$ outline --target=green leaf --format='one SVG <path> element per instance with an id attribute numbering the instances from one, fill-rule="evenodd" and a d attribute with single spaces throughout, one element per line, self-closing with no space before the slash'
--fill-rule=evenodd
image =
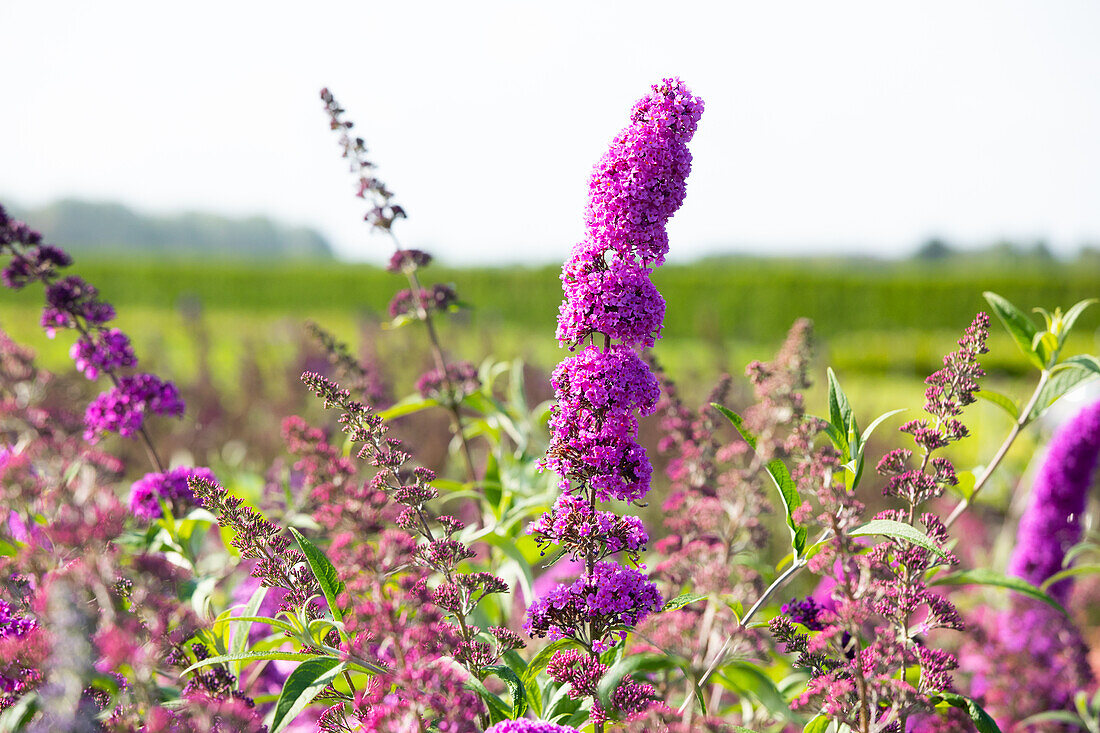
<path id="1" fill-rule="evenodd" d="M 307 707 L 319 693 L 334 680 L 345 668 L 345 663 L 336 658 L 323 657 L 304 662 L 295 668 L 287 678 L 274 708 L 271 724 L 271 733 L 278 733 L 295 719 L 299 713 Z"/>
<path id="2" fill-rule="evenodd" d="M 678 610 L 690 604 L 708 598 L 707 594 L 703 594 L 685 593 L 667 601 L 661 609 L 662 612 L 669 611 Z"/>
<path id="3" fill-rule="evenodd" d="M 512 709 L 510 719 L 515 720 L 523 717 L 527 708 L 527 699 L 524 685 L 521 679 L 510 667 L 503 665 L 492 665 L 483 668 L 484 672 L 497 676 L 508 686 L 512 694 Z"/>
<path id="4" fill-rule="evenodd" d="M 793 551 L 796 557 L 800 556 L 805 546 L 808 531 L 794 522 L 793 513 L 801 506 L 802 501 L 788 470 L 780 459 L 773 459 L 767 463 L 766 470 L 780 494 L 785 510 L 786 522 L 791 534 Z M 758 440 L 744 425 L 741 417 L 721 404 L 711 403 L 712 407 L 717 410 L 729 420 L 755 452 Z"/>
<path id="5" fill-rule="evenodd" d="M 269 617 L 257 616 L 232 616 L 226 619 L 227 623 L 244 622 L 250 624 L 259 622 L 273 627 L 288 634 L 294 634 L 296 630 L 292 625 L 279 619 Z"/>
<path id="6" fill-rule="evenodd" d="M 1082 368 L 1095 374 L 1100 375 L 1100 359 L 1092 355 L 1078 355 L 1070 357 L 1063 362 L 1063 365 L 1069 365 Z"/>
<path id="7" fill-rule="evenodd" d="M 321 658 L 334 658 L 311 653 L 276 651 L 251 651 L 217 656 L 204 659 L 192 665 L 180 673 L 181 677 L 197 669 L 208 666 L 230 662 L 239 661 L 285 660 L 294 661 L 304 661 Z"/>
<path id="8" fill-rule="evenodd" d="M 0 712 L 0 731 L 21 731 L 29 724 L 38 711 L 40 702 L 37 691 L 30 691 L 20 697 L 9 707 Z"/>
<path id="9" fill-rule="evenodd" d="M 490 721 L 493 723 L 508 719 L 512 709 L 502 700 L 496 695 L 489 691 L 487 687 L 479 680 L 474 677 L 469 677 L 465 680 L 464 685 L 478 694 L 486 703 L 489 709 Z"/>
<path id="10" fill-rule="evenodd" d="M 1044 591 L 1054 584 L 1069 577 L 1086 574 L 1100 574 L 1100 564 L 1081 564 L 1065 569 L 1054 574 L 1049 577 L 1042 583 L 1041 587 Z"/>
<path id="11" fill-rule="evenodd" d="M 1061 330 L 1059 337 L 1059 341 L 1064 342 L 1066 337 L 1073 327 L 1076 321 L 1083 311 L 1090 306 L 1100 301 L 1095 298 L 1091 298 L 1080 301 L 1069 308 L 1065 315 L 1062 317 Z"/>
<path id="12" fill-rule="evenodd" d="M 1053 722 L 1069 724 L 1079 728 L 1084 728 L 1086 727 L 1080 717 L 1068 711 L 1061 710 L 1057 711 L 1046 711 L 1027 717 L 1019 723 L 1021 730 L 1026 730 L 1033 726 L 1046 722 Z"/>
<path id="13" fill-rule="evenodd" d="M 597 697 L 605 710 L 612 710 L 611 697 L 625 676 L 641 672 L 650 672 L 674 668 L 676 664 L 674 660 L 665 655 L 643 653 L 626 656 L 610 667 L 601 679 L 597 688 Z"/>
<path id="14" fill-rule="evenodd" d="M 233 634 L 229 653 L 240 653 L 245 651 L 249 642 L 249 633 L 254 619 L 258 615 L 258 610 L 269 589 L 261 584 L 251 596 L 245 607 L 237 627 L 232 630 Z M 232 664 L 232 668 L 236 676 L 240 678 L 241 665 L 239 661 Z"/>
<path id="15" fill-rule="evenodd" d="M 499 520 L 501 516 L 501 503 L 504 491 L 501 480 L 500 466 L 494 451 L 490 450 L 487 457 L 484 478 L 482 485 L 486 501 L 493 511 L 495 517 Z"/>
<path id="16" fill-rule="evenodd" d="M 1045 603 L 1063 614 L 1069 616 L 1064 608 L 1043 590 L 1020 578 L 1004 575 L 990 569 L 978 568 L 971 570 L 945 574 L 938 576 L 931 581 L 929 585 L 949 585 L 953 586 L 970 585 L 978 585 L 1000 587 L 1015 591 Z"/>
<path id="17" fill-rule="evenodd" d="M 1038 369 L 1045 369 L 1046 365 L 1032 346 L 1038 328 L 1030 318 L 1008 300 L 997 294 L 990 291 L 982 293 L 992 309 L 1001 321 L 1019 348 Z"/>
<path id="18" fill-rule="evenodd" d="M 1094 552 L 1100 552 L 1100 544 L 1090 540 L 1086 539 L 1072 546 L 1066 551 L 1062 564 L 1064 568 L 1071 563 L 1075 558 L 1083 554 Z"/>
<path id="19" fill-rule="evenodd" d="M 836 426 L 830 422 L 821 418 L 814 418 L 821 420 L 824 424 L 824 430 L 836 449 L 841 452 L 842 457 L 848 455 L 849 449 L 846 435 Z"/>
<path id="20" fill-rule="evenodd" d="M 945 558 L 948 557 L 932 540 L 928 535 L 911 525 L 899 521 L 884 519 L 874 519 L 849 532 L 851 536 L 881 535 L 904 540 L 928 550 Z"/>
<path id="21" fill-rule="evenodd" d="M 835 373 L 831 368 L 827 368 L 827 375 L 829 386 L 828 396 L 830 415 L 830 422 L 845 435 L 845 441 L 848 446 L 848 450 L 844 451 L 843 462 L 847 462 L 851 457 L 853 450 L 859 446 L 852 446 L 850 434 L 854 432 L 851 428 L 853 424 L 853 411 L 846 395 L 840 386 Z"/>
<path id="22" fill-rule="evenodd" d="M 1090 369 L 1076 364 L 1052 371 L 1050 377 L 1041 391 L 1030 416 L 1028 420 L 1034 420 L 1044 413 L 1051 405 L 1064 395 L 1083 382 L 1097 377 L 1098 375 Z"/>
<path id="23" fill-rule="evenodd" d="M 973 491 L 976 484 L 976 476 L 973 471 L 961 471 L 957 473 L 957 483 L 953 488 L 969 502 L 973 495 Z"/>
<path id="24" fill-rule="evenodd" d="M 544 712 L 542 705 L 542 697 L 537 681 L 538 675 L 544 670 L 554 654 L 559 650 L 568 646 L 571 642 L 565 639 L 561 639 L 553 642 L 539 651 L 528 664 L 526 670 L 522 676 L 522 681 L 528 693 L 531 705 L 536 715 L 541 718 Z"/>
<path id="25" fill-rule="evenodd" d="M 380 411 L 376 414 L 384 420 L 389 420 L 400 417 L 433 407 L 441 405 L 439 401 L 433 398 L 425 398 L 418 394 L 414 394 L 401 400 L 386 410 Z"/>
<path id="26" fill-rule="evenodd" d="M 951 706 L 962 709 L 967 712 L 979 733 L 1001 733 L 997 724 L 990 715 L 973 700 L 959 694 L 946 692 L 938 692 L 931 699 L 934 705 L 941 700 Z"/>
<path id="27" fill-rule="evenodd" d="M 1019 419 L 1019 406 L 1013 399 L 1001 393 L 983 388 L 973 394 L 977 397 L 1000 407 L 1015 421 Z"/>
<path id="28" fill-rule="evenodd" d="M 879 416 L 865 429 L 860 438 L 860 443 L 861 447 L 865 444 L 872 434 L 875 429 L 885 420 L 894 415 L 904 412 L 906 408 L 901 408 L 889 411 Z"/>
<path id="29" fill-rule="evenodd" d="M 817 715 L 807 723 L 803 729 L 803 733 L 825 733 L 830 725 L 830 721 L 825 715 Z"/>
<path id="30" fill-rule="evenodd" d="M 721 676 L 741 691 L 747 694 L 756 700 L 774 715 L 788 720 L 791 716 L 790 705 L 771 678 L 765 672 L 755 665 L 741 660 L 735 660 L 723 666 Z"/>
<path id="31" fill-rule="evenodd" d="M 334 620 L 342 623 L 343 615 L 337 601 L 338 597 L 346 591 L 345 584 L 339 579 L 336 569 L 321 550 L 294 528 L 290 526 L 289 531 L 296 540 L 320 586 Z"/>

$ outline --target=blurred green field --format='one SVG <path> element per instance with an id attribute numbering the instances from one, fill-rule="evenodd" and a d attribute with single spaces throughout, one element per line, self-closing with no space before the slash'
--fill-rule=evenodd
<path id="1" fill-rule="evenodd" d="M 654 351 L 689 404 L 698 404 L 721 372 L 741 376 L 750 360 L 770 360 L 793 320 L 804 316 L 813 319 L 818 338 L 817 387 L 806 395 L 810 412 L 825 414 L 824 367 L 835 368 L 865 425 L 877 414 L 902 406 L 915 416 L 923 403 L 923 377 L 936 370 L 976 311 L 986 307 L 980 292 L 993 289 L 1025 308 L 1068 306 L 1081 299 L 1100 295 L 1100 269 L 1053 265 L 1021 271 L 999 268 L 961 270 L 914 263 L 881 264 L 854 268 L 841 262 L 741 260 L 661 267 L 654 277 L 668 304 L 665 330 Z M 249 373 L 267 372 L 283 390 L 299 387 L 296 378 L 313 345 L 302 324 L 314 319 L 356 349 L 368 338 L 399 396 L 412 391 L 414 380 L 430 363 L 422 332 L 415 326 L 390 331 L 380 327 L 389 300 L 405 279 L 370 266 L 326 263 L 305 265 L 95 260 L 78 262 L 72 270 L 97 286 L 118 311 L 118 326 L 131 335 L 144 367 L 188 384 L 198 378 L 203 358 L 227 408 L 247 410 Z M 427 282 L 452 282 L 468 307 L 440 323 L 444 343 L 452 356 L 478 362 L 490 355 L 499 360 L 522 359 L 546 376 L 563 355 L 553 335 L 561 293 L 557 268 L 463 269 L 432 268 L 425 273 Z M 45 367 L 71 372 L 68 333 L 51 342 L 38 326 L 42 288 L 31 287 L 21 292 L 0 291 L 0 327 L 37 351 Z M 1023 397 L 1033 376 L 1023 356 L 995 322 L 988 355 L 982 361 L 990 375 L 989 387 Z M 968 423 L 977 437 L 951 447 L 961 466 L 974 465 L 993 451 L 1008 426 L 1005 416 L 985 402 L 969 412 Z M 1072 353 L 1100 352 L 1100 307 L 1082 316 L 1066 350 Z M 1022 438 L 1008 462 L 1024 461 L 1041 436 L 1035 432 Z M 742 379 L 735 404 L 746 404 L 751 398 Z M 996 502 L 1009 488 L 992 486 L 986 496 Z"/>
<path id="2" fill-rule="evenodd" d="M 853 265 L 847 261 L 734 259 L 660 267 L 653 276 L 668 304 L 665 326 L 658 350 L 666 360 L 694 365 L 706 372 L 740 368 L 747 360 L 766 357 L 796 318 L 811 317 L 823 347 L 822 357 L 840 371 L 918 376 L 938 367 L 943 353 L 984 304 L 983 290 L 996 291 L 1026 309 L 1040 305 L 1050 309 L 1100 294 L 1100 268 L 1054 263 L 1023 268 L 958 266 L 911 262 Z M 305 264 L 212 263 L 147 260 L 81 260 L 73 268 L 118 308 L 124 327 L 142 341 L 147 337 L 165 341 L 162 354 L 186 372 L 188 358 L 180 351 L 182 312 L 200 309 L 212 330 L 215 356 L 228 367 L 228 354 L 242 348 L 277 348 L 282 337 L 271 331 L 271 324 L 315 319 L 346 338 L 354 337 L 361 318 L 384 319 L 387 303 L 404 279 L 372 266 L 322 262 Z M 553 334 L 561 293 L 557 268 L 451 269 L 433 267 L 425 272 L 427 281 L 452 282 L 469 308 L 453 318 L 458 333 L 450 345 L 466 358 L 486 354 L 486 346 L 503 357 L 519 356 L 546 366 L 558 360 Z M 0 292 L 0 324 L 22 340 L 39 344 L 48 362 L 64 357 L 64 350 L 43 343 L 35 316 L 42 294 L 31 289 L 20 293 Z M 1097 351 L 1100 308 L 1093 308 L 1082 317 L 1070 348 L 1076 352 Z M 990 371 L 1021 375 L 1027 368 L 1005 339 L 986 360 Z"/>

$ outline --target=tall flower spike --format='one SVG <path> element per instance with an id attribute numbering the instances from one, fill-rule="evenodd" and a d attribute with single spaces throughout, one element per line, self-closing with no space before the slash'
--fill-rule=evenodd
<path id="1" fill-rule="evenodd" d="M 1075 692 L 1090 687 L 1094 679 L 1087 660 L 1088 649 L 1073 621 L 1042 603 L 1014 595 L 1007 610 L 993 618 L 989 629 L 980 629 L 982 645 L 970 645 L 963 657 L 963 665 L 974 673 L 971 692 L 984 698 L 988 710 L 1002 723 L 1016 723 L 1042 711 L 1072 710 Z M 1037 477 L 1017 533 L 1017 542 L 1006 571 L 1037 586 L 1062 569 L 1066 551 L 1081 538 L 1080 523 L 1100 456 L 1100 401 L 1085 407 L 1055 434 Z M 1067 579 L 1049 586 L 1048 593 L 1064 605 L 1069 600 L 1072 580 Z"/>
<path id="2" fill-rule="evenodd" d="M 626 636 L 627 630 L 661 607 L 661 594 L 646 574 L 605 559 L 620 551 L 635 563 L 648 538 L 639 519 L 597 510 L 597 500 L 639 501 L 649 491 L 652 465 L 638 442 L 638 416 L 654 413 L 661 392 L 658 381 L 636 351 L 652 345 L 659 336 L 666 304 L 650 279 L 651 267 L 662 263 L 669 244 L 664 225 L 683 202 L 691 158 L 687 148 L 704 105 L 677 79 L 665 79 L 633 107 L 630 124 L 617 136 L 590 176 L 585 239 L 575 247 L 561 274 L 565 297 L 559 312 L 557 338 L 572 351 L 589 339 L 593 342 L 558 365 L 552 380 L 557 400 L 550 423 L 551 439 L 545 464 L 562 476 L 565 495 L 529 529 L 542 545 L 561 544 L 562 554 L 584 563 L 584 575 L 570 585 L 560 584 L 530 606 L 524 628 L 533 635 L 576 639 L 587 649 L 585 668 L 592 673 L 587 687 L 570 677 L 573 697 L 592 697 L 604 669 L 597 655 Z M 652 687 L 624 678 L 612 694 L 610 711 L 594 699 L 591 719 L 599 733 L 607 720 L 644 712 L 656 698 Z"/>
<path id="3" fill-rule="evenodd" d="M 1017 533 L 1017 542 L 1008 565 L 1008 573 L 1040 586 L 1049 577 L 1062 569 L 1063 560 L 1068 549 L 1080 540 L 1081 530 L 1080 520 L 1085 511 L 1093 475 L 1100 460 L 1100 401 L 1083 409 L 1055 435 L 1034 485 Z M 1067 602 L 1072 582 L 1067 579 L 1052 585 L 1047 591 L 1062 603 Z"/>

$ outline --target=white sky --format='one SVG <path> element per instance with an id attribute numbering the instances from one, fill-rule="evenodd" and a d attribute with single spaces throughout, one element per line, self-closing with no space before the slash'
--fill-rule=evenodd
<path id="1" fill-rule="evenodd" d="M 673 258 L 726 250 L 765 253 L 859 251 L 884 255 L 906 253 L 931 234 L 974 245 L 1000 237 L 1046 238 L 1063 253 L 1100 235 L 1100 2 L 957 2 L 708 2 L 557 0 L 550 2 L 262 2 L 190 0 L 184 3 L 0 0 L 0 197 L 31 205 L 66 196 L 119 201 L 152 213 L 199 209 L 235 215 L 260 213 L 321 229 L 347 256 L 381 262 L 389 254 L 386 241 L 370 237 L 318 97 L 319 87 L 329 85 L 366 139 L 381 175 L 411 214 L 400 229 L 405 245 L 426 247 L 448 262 L 551 262 L 562 259 L 580 234 L 588 171 L 626 120 L 631 103 L 662 76 L 680 75 L 707 104 L 692 148 L 696 159 L 687 202 L 670 226 Z"/>

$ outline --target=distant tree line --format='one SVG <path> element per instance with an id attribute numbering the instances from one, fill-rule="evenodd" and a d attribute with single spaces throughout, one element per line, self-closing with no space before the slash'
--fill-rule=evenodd
<path id="1" fill-rule="evenodd" d="M 949 261 L 984 261 L 992 264 L 1053 263 L 1060 259 L 1051 249 L 1048 243 L 1041 239 L 1028 242 L 1001 240 L 984 247 L 961 249 L 938 237 L 932 237 L 923 242 L 912 255 L 913 260 L 926 262 Z M 1095 267 L 1100 262 L 1100 246 L 1093 244 L 1085 244 L 1079 249 L 1075 261 Z"/>
<path id="2" fill-rule="evenodd" d="M 15 209 L 12 213 L 35 224 L 51 242 L 63 243 L 69 251 L 99 255 L 140 254 L 186 258 L 216 257 L 220 259 L 295 258 L 333 259 L 331 244 L 317 231 L 309 228 L 288 226 L 260 216 L 238 219 L 196 212 L 167 216 L 157 216 L 138 213 L 118 203 L 99 203 L 70 199 L 64 199 L 36 209 Z"/>

